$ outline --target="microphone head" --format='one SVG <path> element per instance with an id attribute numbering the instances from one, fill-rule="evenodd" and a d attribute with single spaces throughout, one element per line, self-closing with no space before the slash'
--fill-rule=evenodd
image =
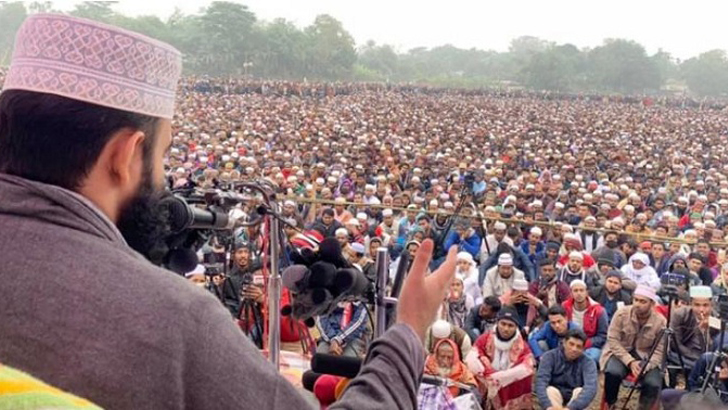
<path id="1" fill-rule="evenodd" d="M 310 370 L 308 370 L 303 373 L 302 378 L 302 385 L 307 391 L 313 392 L 314 386 L 318 378 L 322 376 L 322 374 L 314 372 Z"/>
<path id="2" fill-rule="evenodd" d="M 312 249 L 308 248 L 299 248 L 291 252 L 291 259 L 294 264 L 298 264 L 308 266 L 310 266 L 318 260 L 318 257 Z"/>
<path id="3" fill-rule="evenodd" d="M 362 272 L 355 268 L 347 268 L 345 269 L 339 269 L 336 273 L 334 281 L 334 293 L 337 297 L 345 295 L 358 296 L 363 295 L 369 288 L 370 282 Z"/>
<path id="4" fill-rule="evenodd" d="M 348 378 L 355 378 L 358 374 L 362 365 L 362 360 L 354 357 L 340 356 L 317 353 L 313 355 L 311 362 L 311 370 L 314 372 L 333 375 Z"/>
<path id="5" fill-rule="evenodd" d="M 317 316 L 324 313 L 330 308 L 333 298 L 328 290 L 321 288 L 317 288 L 313 289 L 308 289 L 296 295 L 293 301 L 292 308 L 292 316 L 297 320 L 303 320 Z"/>
<path id="6" fill-rule="evenodd" d="M 319 245 L 319 254 L 322 261 L 328 262 L 334 264 L 337 268 L 350 267 L 350 265 L 344 257 L 342 253 L 342 249 L 340 244 L 336 238 L 325 238 Z"/>
<path id="7" fill-rule="evenodd" d="M 194 250 L 187 248 L 177 248 L 172 250 L 168 254 L 168 261 L 167 266 L 169 270 L 182 275 L 195 269 L 199 262 L 197 254 Z"/>
<path id="8" fill-rule="evenodd" d="M 187 202 L 181 197 L 174 195 L 167 195 L 158 203 L 161 208 L 165 209 L 168 214 L 168 219 L 170 230 L 174 233 L 180 232 L 190 226 L 193 220 L 193 215 Z"/>
<path id="9" fill-rule="evenodd" d="M 311 317 L 304 320 L 304 324 L 308 327 L 311 328 L 315 326 L 316 326 L 316 322 L 314 318 Z"/>
<path id="10" fill-rule="evenodd" d="M 286 305 L 281 308 L 281 315 L 284 316 L 289 316 L 292 314 L 293 310 L 291 306 L 292 305 Z"/>
<path id="11" fill-rule="evenodd" d="M 328 288 L 333 285 L 337 270 L 336 266 L 330 263 L 320 261 L 311 265 L 308 284 L 311 288 L 315 288 L 319 287 L 324 288 Z"/>
<path id="12" fill-rule="evenodd" d="M 304 290 L 308 285 L 306 278 L 309 270 L 306 266 L 302 265 L 293 265 L 286 268 L 282 273 L 282 284 L 292 292 L 299 292 Z"/>
<path id="13" fill-rule="evenodd" d="M 314 384 L 314 395 L 322 406 L 328 406 L 332 404 L 336 401 L 336 387 L 341 379 L 342 378 L 330 375 L 321 375 Z"/>

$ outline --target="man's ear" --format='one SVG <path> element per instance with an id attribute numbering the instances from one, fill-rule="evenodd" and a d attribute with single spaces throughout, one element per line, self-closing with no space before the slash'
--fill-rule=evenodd
<path id="1" fill-rule="evenodd" d="M 126 128 L 119 131 L 112 137 L 108 147 L 108 164 L 111 175 L 115 182 L 122 186 L 127 186 L 133 183 L 134 179 L 138 179 L 141 174 L 141 165 L 143 162 L 143 143 L 146 136 L 142 131 Z"/>

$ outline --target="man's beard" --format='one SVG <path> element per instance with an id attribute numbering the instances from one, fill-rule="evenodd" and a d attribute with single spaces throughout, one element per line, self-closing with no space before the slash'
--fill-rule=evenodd
<path id="1" fill-rule="evenodd" d="M 439 376 L 441 377 L 445 377 L 445 378 L 449 377 L 452 372 L 452 367 L 448 368 L 440 366 L 438 368 Z"/>
<path id="2" fill-rule="evenodd" d="M 144 256 L 154 264 L 161 265 L 169 250 L 166 240 L 171 233 L 168 213 L 165 207 L 160 206 L 160 202 L 166 191 L 155 189 L 150 178 L 145 177 L 137 193 L 121 212 L 117 226 L 130 247 Z M 146 171 L 146 176 L 152 173 Z"/>

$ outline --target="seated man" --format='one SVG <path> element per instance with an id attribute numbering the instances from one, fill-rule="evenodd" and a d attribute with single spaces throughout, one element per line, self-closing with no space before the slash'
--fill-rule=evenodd
<path id="1" fill-rule="evenodd" d="M 531 409 L 531 395 L 535 361 L 528 345 L 518 330 L 517 312 L 509 307 L 503 307 L 499 313 L 496 327 L 494 331 L 486 333 L 479 337 L 470 353 L 466 357 L 466 362 L 471 371 L 475 374 L 481 390 L 484 394 L 485 408 L 490 408 L 510 410 L 521 409 Z"/>
<path id="2" fill-rule="evenodd" d="M 443 339 L 449 339 L 454 341 L 459 350 L 458 353 L 460 357 L 467 357 L 472 347 L 471 339 L 463 329 L 453 326 L 448 322 L 444 320 L 436 320 L 430 328 L 425 337 L 425 341 L 424 346 L 427 353 L 432 353 L 438 342 Z"/>
<path id="3" fill-rule="evenodd" d="M 717 329 L 711 332 L 708 321 L 712 311 L 712 292 L 709 286 L 692 286 L 689 291 L 691 307 L 678 308 L 672 312 L 671 327 L 675 331 L 676 343 L 671 344 L 671 350 L 668 354 L 668 359 L 671 364 L 680 364 L 677 352 L 681 354 L 685 368 L 692 368 L 702 353 L 712 350 L 712 338 L 718 333 Z"/>
<path id="4" fill-rule="evenodd" d="M 666 327 L 666 319 L 654 310 L 658 297 L 650 286 L 639 285 L 634 292 L 633 304 L 617 311 L 609 327 L 607 341 L 600 362 L 605 374 L 604 384 L 605 388 L 604 399 L 608 407 L 616 404 L 621 383 L 630 372 L 635 378 L 645 365 L 644 373 L 641 380 L 641 389 L 639 401 L 640 409 L 650 409 L 656 400 L 663 381 L 663 375 L 660 368 L 664 353 L 664 339 L 659 337 L 661 330 Z M 655 343 L 659 343 L 656 347 L 655 352 L 648 363 L 646 360 Z"/>
<path id="5" fill-rule="evenodd" d="M 545 309 L 547 309 L 554 305 L 561 304 L 571 296 L 569 285 L 558 278 L 554 259 L 543 259 L 539 261 L 539 280 L 529 283 L 529 293 L 541 301 Z M 542 322 L 538 319 L 546 320 L 539 314 L 540 312 L 535 305 L 533 309 L 529 309 L 526 325 L 529 328 L 534 328 L 540 326 Z"/>
<path id="6" fill-rule="evenodd" d="M 321 337 L 318 342 L 317 353 L 323 353 L 351 357 L 362 357 L 365 351 L 368 318 L 366 309 L 363 303 L 357 302 L 342 302 L 331 314 L 324 316 L 319 316 L 316 321 Z"/>
<path id="7" fill-rule="evenodd" d="M 450 339 L 442 339 L 437 342 L 433 353 L 429 354 L 426 359 L 424 373 L 435 376 L 447 378 L 460 383 L 477 387 L 477 383 L 473 374 L 462 361 L 458 353 L 459 349 L 455 342 Z M 449 390 L 453 397 L 459 396 L 461 390 L 455 386 L 450 386 Z"/>
<path id="8" fill-rule="evenodd" d="M 466 319 L 464 331 L 466 331 L 471 340 L 476 340 L 481 335 L 494 328 L 496 321 L 496 316 L 502 305 L 499 299 L 494 296 L 486 297 L 481 304 L 471 309 Z"/>
<path id="9" fill-rule="evenodd" d="M 598 374 L 595 362 L 583 354 L 586 339 L 586 335 L 579 329 L 572 329 L 567 332 L 562 346 L 547 352 L 542 356 L 536 377 L 535 390 L 542 409 L 547 410 L 557 410 L 561 409 L 578 410 L 586 409 L 591 403 L 596 395 L 598 380 Z"/>
<path id="10" fill-rule="evenodd" d="M 514 279 L 525 279 L 524 273 L 513 266 L 513 256 L 508 253 L 503 253 L 498 258 L 498 265 L 488 270 L 485 275 L 483 287 L 483 297 L 494 296 L 500 297 L 512 289 Z"/>
<path id="11" fill-rule="evenodd" d="M 555 305 L 548 309 L 548 321 L 538 330 L 533 333 L 529 339 L 529 345 L 533 353 L 535 358 L 539 359 L 545 352 L 556 348 L 560 345 L 562 340 L 567 334 L 571 330 L 580 328 L 574 322 L 569 322 L 566 317 L 566 312 L 562 305 Z"/>
<path id="12" fill-rule="evenodd" d="M 588 297 L 586 284 L 582 281 L 577 279 L 571 282 L 572 297 L 562 304 L 567 314 L 567 319 L 577 324 L 585 333 L 587 337 L 585 355 L 591 358 L 598 364 L 602 348 L 606 342 L 608 327 L 608 323 L 607 315 L 603 307 Z"/>
<path id="13" fill-rule="evenodd" d="M 589 295 L 592 299 L 601 305 L 606 310 L 608 322 L 610 322 L 615 312 L 621 307 L 632 304 L 632 297 L 629 292 L 622 288 L 622 273 L 617 269 L 607 272 L 604 285 L 598 286 L 590 290 Z"/>
<path id="14" fill-rule="evenodd" d="M 502 295 L 500 299 L 502 304 L 514 308 L 518 315 L 518 320 L 519 328 L 524 331 L 524 335 L 529 333 L 528 323 L 533 321 L 534 317 L 538 319 L 539 323 L 546 319 L 547 309 L 543 302 L 528 292 L 528 282 L 524 279 L 515 279 L 512 286 L 512 290 Z"/>

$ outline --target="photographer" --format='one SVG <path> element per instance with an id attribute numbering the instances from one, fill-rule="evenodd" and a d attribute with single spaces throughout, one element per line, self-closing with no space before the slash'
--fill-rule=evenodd
<path id="1" fill-rule="evenodd" d="M 24 20 L 16 38 L 16 47 L 0 99 L 0 243 L 5 262 L 0 267 L 0 311 L 11 312 L 0 321 L 0 360 L 6 365 L 25 370 L 44 381 L 110 409 L 303 409 L 311 406 L 230 322 L 229 314 L 211 294 L 149 262 L 162 263 L 168 218 L 159 207 L 163 195 L 164 157 L 171 143 L 171 129 L 178 78 L 181 72 L 181 54 L 168 45 L 125 30 L 65 15 L 35 14 Z M 435 245 L 427 239 L 420 247 L 399 298 L 396 324 L 370 346 L 369 354 L 356 378 L 352 379 L 339 401 L 328 408 L 414 408 L 424 363 L 423 339 L 455 271 L 457 249 L 451 249 L 446 262 L 435 273 L 425 276 Z M 53 51 L 73 49 L 79 57 L 59 64 Z M 65 86 L 57 77 L 78 79 L 85 87 Z M 39 81 L 38 72 L 52 77 L 55 81 Z M 114 70 L 94 66 L 90 61 L 113 66 Z M 94 40 L 95 47 L 80 47 L 81 42 Z M 113 98 L 105 93 L 113 88 L 117 90 Z"/>

